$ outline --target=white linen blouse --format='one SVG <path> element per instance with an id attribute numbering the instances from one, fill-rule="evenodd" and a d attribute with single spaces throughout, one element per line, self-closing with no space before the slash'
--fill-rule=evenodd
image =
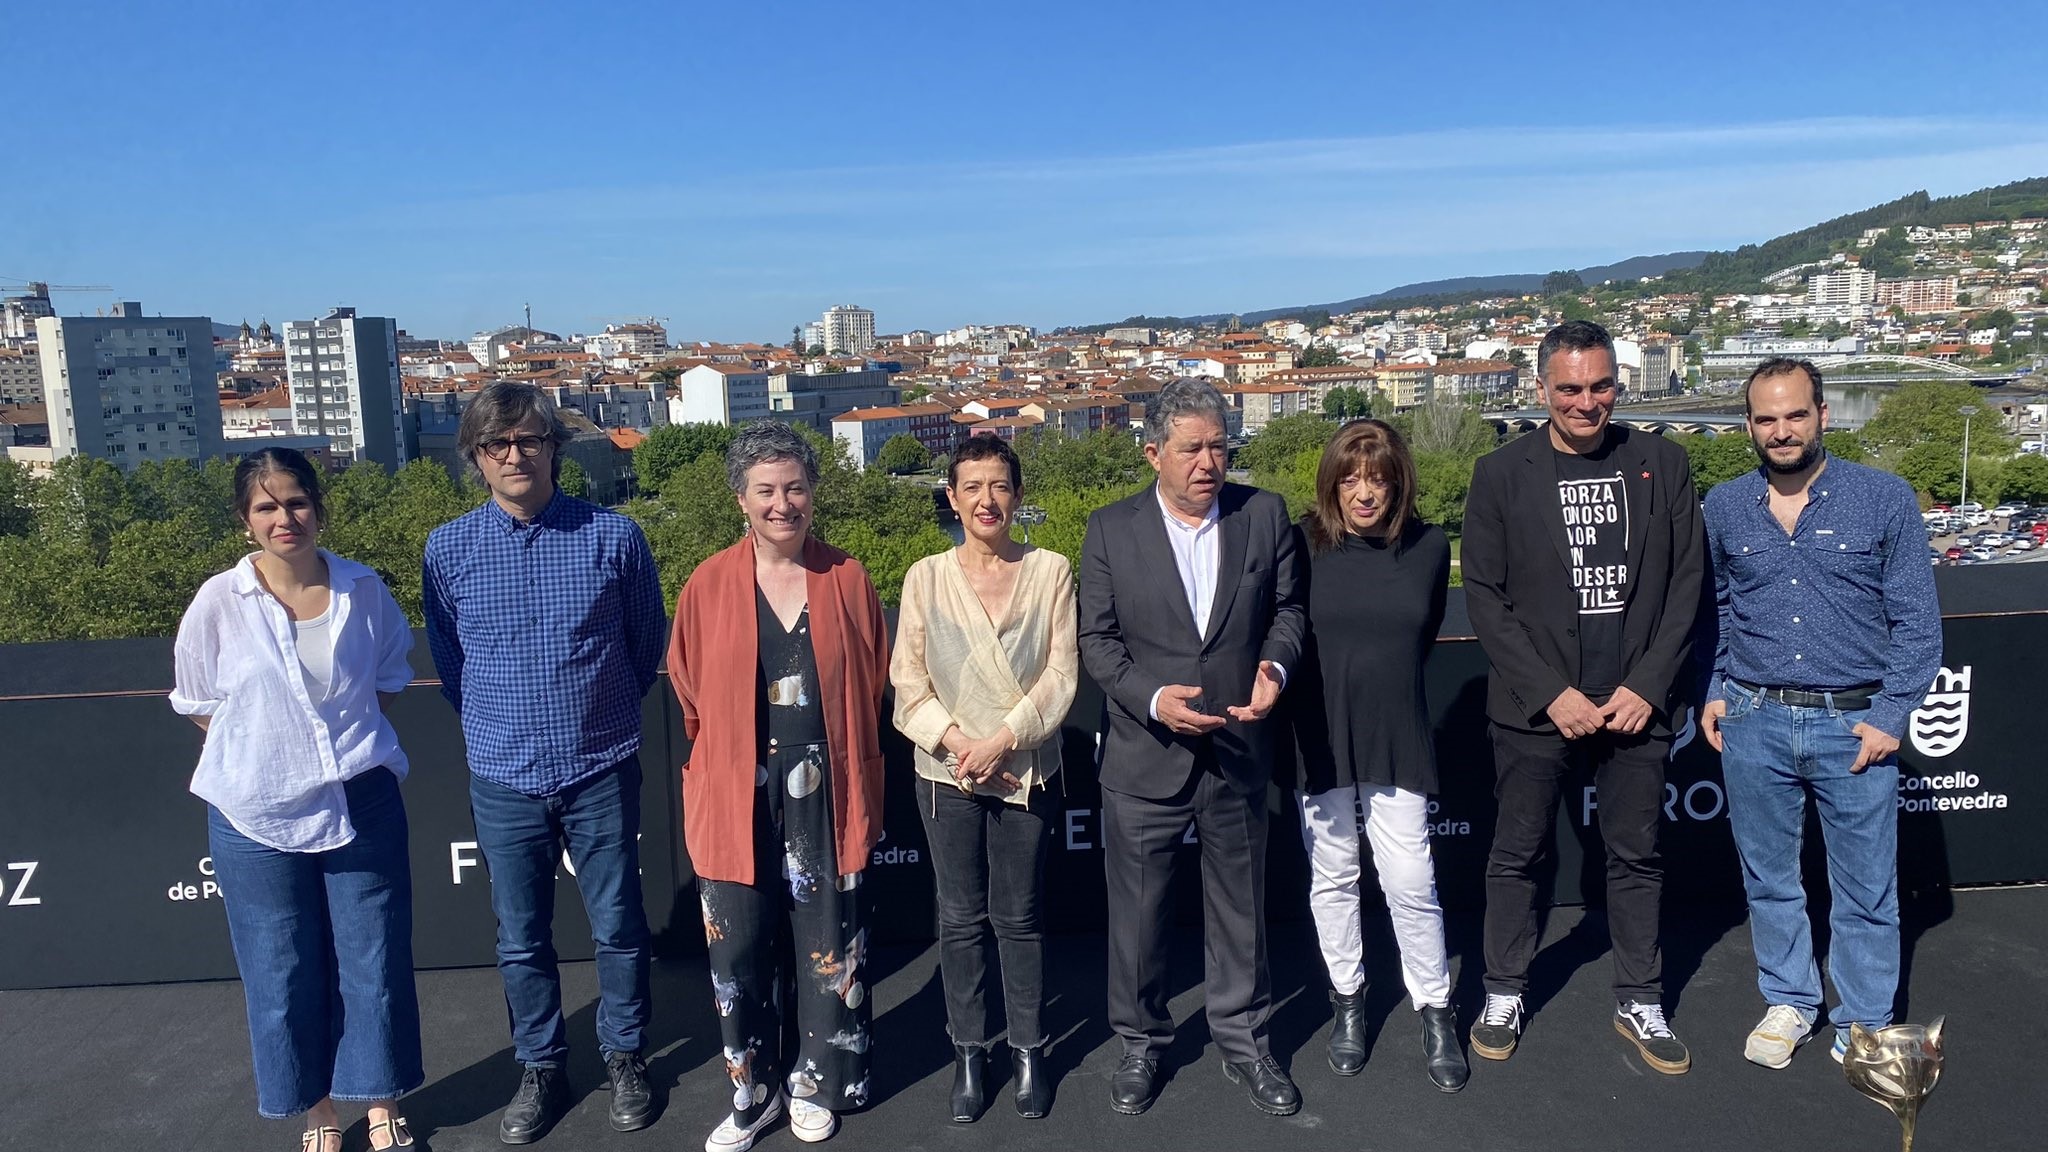
<path id="1" fill-rule="evenodd" d="M 400 692 L 413 678 L 408 656 L 414 642 L 408 620 L 373 570 L 322 550 L 330 574 L 329 634 L 332 642 L 331 684 L 323 699 L 311 698 L 298 651 L 297 628 L 282 605 L 261 585 L 250 557 L 204 583 L 181 621 L 175 648 L 175 683 L 170 705 L 182 715 L 211 717 L 190 791 L 220 810 L 235 829 L 256 842 L 285 852 L 330 851 L 354 840 L 343 782 L 381 766 L 404 780 L 409 764 L 376 694 Z"/>

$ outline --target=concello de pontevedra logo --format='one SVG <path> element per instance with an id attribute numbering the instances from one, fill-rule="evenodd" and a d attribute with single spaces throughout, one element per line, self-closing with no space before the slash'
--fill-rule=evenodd
<path id="1" fill-rule="evenodd" d="M 1946 756 L 1961 746 L 1967 736 L 1969 717 L 1969 696 L 1972 670 L 1968 665 L 1956 672 L 1942 667 L 1922 705 L 1910 715 L 1909 733 L 1913 746 L 1923 755 L 1937 758 Z"/>

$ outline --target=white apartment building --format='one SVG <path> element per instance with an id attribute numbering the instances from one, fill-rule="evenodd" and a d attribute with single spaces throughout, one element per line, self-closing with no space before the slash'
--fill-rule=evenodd
<path id="1" fill-rule="evenodd" d="M 873 311 L 854 305 L 839 305 L 826 310 L 820 321 L 822 344 L 827 354 L 864 355 L 875 346 L 875 317 Z"/>
<path id="2" fill-rule="evenodd" d="M 1843 267 L 1810 277 L 1807 286 L 1807 305 L 1812 306 L 1865 306 L 1875 302 L 1877 293 L 1877 278 L 1875 273 L 1864 269 Z"/>
<path id="3" fill-rule="evenodd" d="M 351 461 L 372 460 L 393 471 L 407 461 L 402 425 L 401 383 L 395 320 L 385 317 L 358 317 L 355 309 L 342 307 L 320 320 L 290 321 L 285 324 L 286 365 L 295 434 L 329 438 L 333 459 Z"/>
<path id="4" fill-rule="evenodd" d="M 216 369 L 210 317 L 145 316 L 139 302 L 118 302 L 109 317 L 39 317 L 35 323 L 53 456 L 85 455 L 107 459 L 128 470 L 146 460 L 205 459 L 222 454 L 222 420 L 215 383 Z"/>
<path id="5" fill-rule="evenodd" d="M 858 467 L 865 469 L 877 459 L 883 446 L 896 435 L 910 435 L 911 415 L 897 406 L 853 410 L 832 418 L 831 434 L 847 446 L 849 454 Z"/>
<path id="6" fill-rule="evenodd" d="M 23 404 L 44 402 L 40 356 L 32 349 L 25 350 L 0 347 L 0 404 L 12 403 Z"/>
<path id="7" fill-rule="evenodd" d="M 607 325 L 604 335 L 614 340 L 625 355 L 640 358 L 654 357 L 667 350 L 667 331 L 661 324 L 650 320 L 631 323 Z"/>
<path id="8" fill-rule="evenodd" d="M 693 366 L 674 381 L 678 394 L 668 400 L 669 423 L 704 423 L 732 425 L 770 418 L 769 374 L 746 363 L 712 363 Z"/>
<path id="9" fill-rule="evenodd" d="M 1938 276 L 1882 281 L 1878 286 L 1876 304 L 1881 309 L 1899 308 L 1910 316 L 1952 312 L 1957 308 L 1956 297 L 1959 282 L 1955 276 Z"/>

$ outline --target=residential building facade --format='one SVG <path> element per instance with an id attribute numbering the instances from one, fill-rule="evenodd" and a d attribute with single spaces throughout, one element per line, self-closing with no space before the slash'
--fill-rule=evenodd
<path id="1" fill-rule="evenodd" d="M 329 437 L 335 459 L 346 461 L 373 461 L 393 471 L 408 460 L 401 423 L 402 393 L 395 320 L 387 317 L 361 317 L 354 308 L 340 307 L 318 320 L 288 321 L 285 325 L 286 364 L 295 434 Z"/>
<path id="2" fill-rule="evenodd" d="M 826 310 L 820 321 L 821 342 L 827 354 L 864 355 L 875 347 L 875 316 L 872 310 L 853 305 L 838 305 Z"/>
<path id="3" fill-rule="evenodd" d="M 211 318 L 145 316 L 139 302 L 119 302 L 109 317 L 39 317 L 35 323 L 53 456 L 83 455 L 105 458 L 128 470 L 147 460 L 205 459 L 222 453 L 221 416 L 215 384 L 216 371 Z"/>

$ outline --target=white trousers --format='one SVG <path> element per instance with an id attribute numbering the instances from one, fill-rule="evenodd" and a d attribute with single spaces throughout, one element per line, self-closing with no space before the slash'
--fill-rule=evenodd
<path id="1" fill-rule="evenodd" d="M 1441 907 L 1438 899 L 1427 822 L 1427 795 L 1399 788 L 1351 785 L 1316 794 L 1297 792 L 1303 840 L 1311 868 L 1310 902 L 1321 950 L 1334 990 L 1346 995 L 1358 992 L 1365 983 L 1360 892 L 1362 842 L 1368 839 L 1400 952 L 1406 989 L 1415 1008 L 1447 1006 L 1451 989 Z"/>

